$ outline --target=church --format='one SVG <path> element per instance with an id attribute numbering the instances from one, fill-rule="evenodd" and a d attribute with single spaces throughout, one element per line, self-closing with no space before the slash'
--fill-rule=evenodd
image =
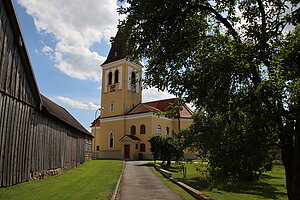
<path id="1" fill-rule="evenodd" d="M 168 106 L 176 101 L 176 98 L 155 101 L 142 103 L 142 71 L 143 65 L 138 61 L 132 61 L 126 58 L 126 37 L 124 33 L 119 30 L 113 42 L 108 56 L 105 62 L 101 65 L 102 73 L 101 114 L 98 118 L 93 121 L 91 127 L 91 131 L 94 138 L 92 149 L 95 158 L 136 160 L 137 159 L 152 159 L 149 140 L 151 136 L 156 134 L 167 135 L 189 127 L 193 121 L 192 117 L 193 113 L 188 106 L 184 104 L 174 117 L 170 118 L 156 113 L 161 113 L 166 112 Z M 194 154 L 185 153 L 185 158 L 194 158 Z"/>

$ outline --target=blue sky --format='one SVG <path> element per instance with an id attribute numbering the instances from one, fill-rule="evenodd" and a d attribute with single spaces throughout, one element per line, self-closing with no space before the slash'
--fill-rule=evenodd
<path id="1" fill-rule="evenodd" d="M 65 108 L 84 126 L 89 130 L 90 123 L 94 120 L 96 110 L 100 104 L 101 70 L 100 66 L 105 60 L 110 48 L 109 38 L 116 35 L 118 19 L 122 17 L 117 14 L 117 2 L 112 0 L 53 0 L 49 1 L 27 0 L 13 0 L 25 42 L 38 85 L 40 92 L 58 104 Z M 159 92 L 152 88 L 143 91 L 143 102 L 174 97 L 166 92 Z"/>

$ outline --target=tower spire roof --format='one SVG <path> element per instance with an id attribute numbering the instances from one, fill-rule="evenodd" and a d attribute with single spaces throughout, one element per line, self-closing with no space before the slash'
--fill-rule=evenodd
<path id="1" fill-rule="evenodd" d="M 127 55 L 126 51 L 127 49 L 127 37 L 124 31 L 122 31 L 122 28 L 119 28 L 117 33 L 114 39 L 113 40 L 112 45 L 107 58 L 105 62 L 102 65 L 118 60 L 125 58 Z"/>

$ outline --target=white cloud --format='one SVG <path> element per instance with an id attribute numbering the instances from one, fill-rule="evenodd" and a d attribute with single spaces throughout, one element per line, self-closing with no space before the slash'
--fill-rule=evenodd
<path id="1" fill-rule="evenodd" d="M 53 49 L 50 47 L 46 45 L 43 47 L 42 47 L 41 51 L 44 53 L 49 53 L 53 52 Z"/>
<path id="2" fill-rule="evenodd" d="M 97 110 L 99 107 L 100 106 L 93 103 L 94 102 L 83 103 L 79 101 L 71 99 L 67 97 L 57 96 L 56 99 L 74 108 L 88 110 Z"/>
<path id="3" fill-rule="evenodd" d="M 53 49 L 50 47 L 46 45 L 41 48 L 41 52 L 42 52 L 52 60 L 54 60 Z"/>
<path id="4" fill-rule="evenodd" d="M 159 89 L 151 87 L 153 88 L 144 89 L 143 92 L 143 102 L 146 102 L 159 100 L 164 99 L 175 98 L 175 96 L 164 91 L 159 91 L 157 90 Z"/>
<path id="5" fill-rule="evenodd" d="M 83 80 L 100 80 L 100 70 L 98 66 L 106 59 L 102 57 L 96 52 L 91 51 L 90 48 L 93 44 L 103 39 L 108 42 L 110 37 L 115 35 L 116 31 L 117 21 L 119 17 L 116 11 L 117 8 L 116 1 L 108 0 L 89 0 L 85 1 L 79 0 L 53 0 L 49 1 L 29 0 L 18 0 L 18 3 L 25 7 L 27 13 L 33 17 L 36 28 L 42 33 L 54 36 L 56 40 L 56 46 L 53 50 L 56 67 L 61 71 L 71 77 Z M 49 46 L 45 45 L 42 50 L 47 55 L 52 52 Z"/>
<path id="6" fill-rule="evenodd" d="M 99 65 L 105 61 L 105 57 L 99 56 L 98 52 L 92 52 L 86 47 L 79 47 L 66 45 L 61 42 L 59 42 L 56 46 L 55 52 L 55 56 L 56 66 L 60 71 L 68 75 L 68 76 L 82 80 L 91 79 L 89 80 L 99 81 L 101 76 L 101 71 Z"/>

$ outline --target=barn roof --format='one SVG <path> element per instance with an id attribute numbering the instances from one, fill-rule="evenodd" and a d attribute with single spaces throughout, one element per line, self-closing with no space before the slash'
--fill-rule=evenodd
<path id="1" fill-rule="evenodd" d="M 41 99 L 39 95 L 40 95 L 37 83 L 32 68 L 31 64 L 30 59 L 27 52 L 27 48 L 26 48 L 22 33 L 17 16 L 16 15 L 14 6 L 12 1 L 10 0 L 4 0 L 3 2 L 7 12 L 8 16 L 12 29 L 13 34 L 17 41 L 19 45 L 18 44 L 20 55 L 25 73 L 29 80 L 29 85 L 32 91 L 34 97 L 38 104 L 42 103 L 41 102 Z"/>
<path id="2" fill-rule="evenodd" d="M 87 134 L 90 135 L 90 134 L 75 118 L 64 108 L 58 105 L 46 97 L 41 94 L 42 104 L 42 110 L 43 110 L 57 118 L 75 128 L 78 130 Z"/>
<path id="3" fill-rule="evenodd" d="M 134 114 L 144 113 L 149 112 L 166 112 L 169 105 L 173 103 L 178 99 L 176 98 L 170 98 L 172 99 L 167 99 L 149 102 L 145 103 L 141 103 L 139 104 L 130 111 L 128 113 L 129 115 Z M 184 105 L 183 103 L 182 108 L 177 115 L 176 118 L 180 117 L 181 118 L 192 118 L 193 113 L 188 107 L 185 103 Z"/>

